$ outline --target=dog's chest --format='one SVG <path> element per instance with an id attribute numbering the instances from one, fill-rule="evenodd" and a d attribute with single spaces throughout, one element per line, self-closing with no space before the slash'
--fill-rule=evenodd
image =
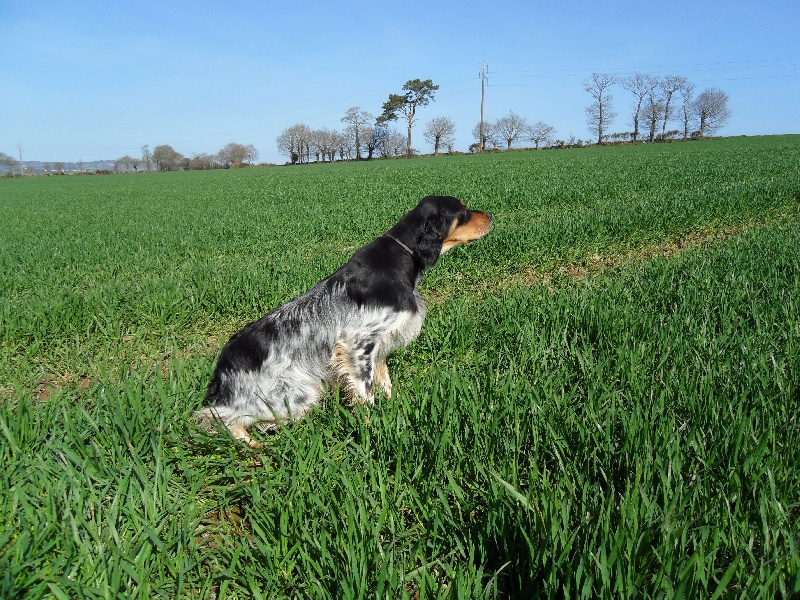
<path id="1" fill-rule="evenodd" d="M 389 314 L 383 313 L 379 319 L 382 331 L 380 335 L 381 343 L 379 353 L 384 357 L 397 348 L 405 347 L 419 336 L 426 314 L 426 308 L 421 296 L 415 293 L 416 310 L 390 311 Z"/>
<path id="2" fill-rule="evenodd" d="M 417 338 L 420 332 L 425 318 L 425 313 L 415 312 L 407 312 L 399 313 L 391 325 L 386 332 L 385 337 L 391 348 L 405 346 Z"/>

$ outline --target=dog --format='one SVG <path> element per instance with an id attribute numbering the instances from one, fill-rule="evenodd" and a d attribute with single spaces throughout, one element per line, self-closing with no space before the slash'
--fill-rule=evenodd
<path id="1" fill-rule="evenodd" d="M 343 266 L 303 294 L 279 306 L 258 320 L 247 325 L 231 337 L 220 353 L 205 397 L 204 408 L 196 413 L 200 418 L 221 420 L 234 437 L 256 449 L 259 445 L 248 436 L 251 426 L 259 421 L 275 425 L 298 418 L 318 404 L 326 389 L 342 388 L 356 403 L 373 404 L 375 385 L 389 398 L 393 392 L 386 360 L 390 352 L 411 342 L 419 335 L 426 313 L 425 304 L 417 289 L 424 272 L 435 264 L 442 253 L 459 244 L 468 244 L 486 235 L 492 227 L 492 213 L 468 209 L 460 200 L 451 196 L 426 196 L 385 233 L 357 250 Z"/>

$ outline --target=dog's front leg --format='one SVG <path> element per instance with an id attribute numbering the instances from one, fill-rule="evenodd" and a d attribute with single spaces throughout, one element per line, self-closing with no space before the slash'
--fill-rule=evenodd
<path id="1" fill-rule="evenodd" d="M 387 398 L 390 398 L 392 393 L 392 384 L 386 360 L 385 359 L 376 366 L 375 375 L 376 382 L 379 387 Z"/>
<path id="2" fill-rule="evenodd" d="M 335 343 L 331 362 L 333 371 L 338 381 L 350 394 L 356 402 L 373 404 L 374 400 L 373 386 L 375 372 L 374 357 L 376 342 L 370 339 L 360 338 L 353 336 L 344 336 Z"/>

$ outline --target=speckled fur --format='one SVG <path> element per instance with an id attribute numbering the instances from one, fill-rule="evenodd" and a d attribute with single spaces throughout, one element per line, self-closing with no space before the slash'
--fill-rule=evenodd
<path id="1" fill-rule="evenodd" d="M 359 249 L 345 265 L 302 295 L 281 305 L 257 321 L 247 325 L 227 342 L 220 355 L 206 395 L 206 407 L 196 414 L 201 419 L 219 419 L 238 437 L 255 448 L 258 444 L 249 437 L 249 428 L 257 422 L 278 423 L 299 418 L 318 403 L 326 388 L 342 387 L 355 402 L 373 403 L 375 386 L 391 397 L 392 385 L 385 359 L 393 350 L 407 345 L 419 335 L 426 313 L 425 304 L 416 289 L 423 273 L 435 263 L 442 252 L 456 244 L 470 242 L 486 234 L 491 226 L 491 214 L 467 209 L 455 197 L 425 197 L 387 233 Z"/>

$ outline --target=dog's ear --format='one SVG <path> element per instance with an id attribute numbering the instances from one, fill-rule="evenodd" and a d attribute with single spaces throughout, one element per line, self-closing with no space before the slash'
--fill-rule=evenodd
<path id="1" fill-rule="evenodd" d="M 439 217 L 435 220 L 427 220 L 422 227 L 422 236 L 416 249 L 417 254 L 425 267 L 428 268 L 436 264 L 442 251 L 442 246 L 445 234 L 444 219 Z"/>
<path id="2" fill-rule="evenodd" d="M 420 263 L 423 270 L 432 267 L 437 261 L 441 253 L 443 244 L 454 222 L 463 209 L 463 205 L 458 199 L 448 196 L 426 196 L 420 200 L 416 207 L 404 215 L 388 233 L 408 242 L 414 251 L 414 255 Z"/>
<path id="3" fill-rule="evenodd" d="M 416 251 L 425 268 L 429 268 L 436 263 L 441 253 L 443 243 L 446 237 L 452 223 L 452 219 L 443 208 L 441 205 L 432 204 L 428 204 L 425 208 L 424 220 L 421 239 L 417 246 Z"/>

